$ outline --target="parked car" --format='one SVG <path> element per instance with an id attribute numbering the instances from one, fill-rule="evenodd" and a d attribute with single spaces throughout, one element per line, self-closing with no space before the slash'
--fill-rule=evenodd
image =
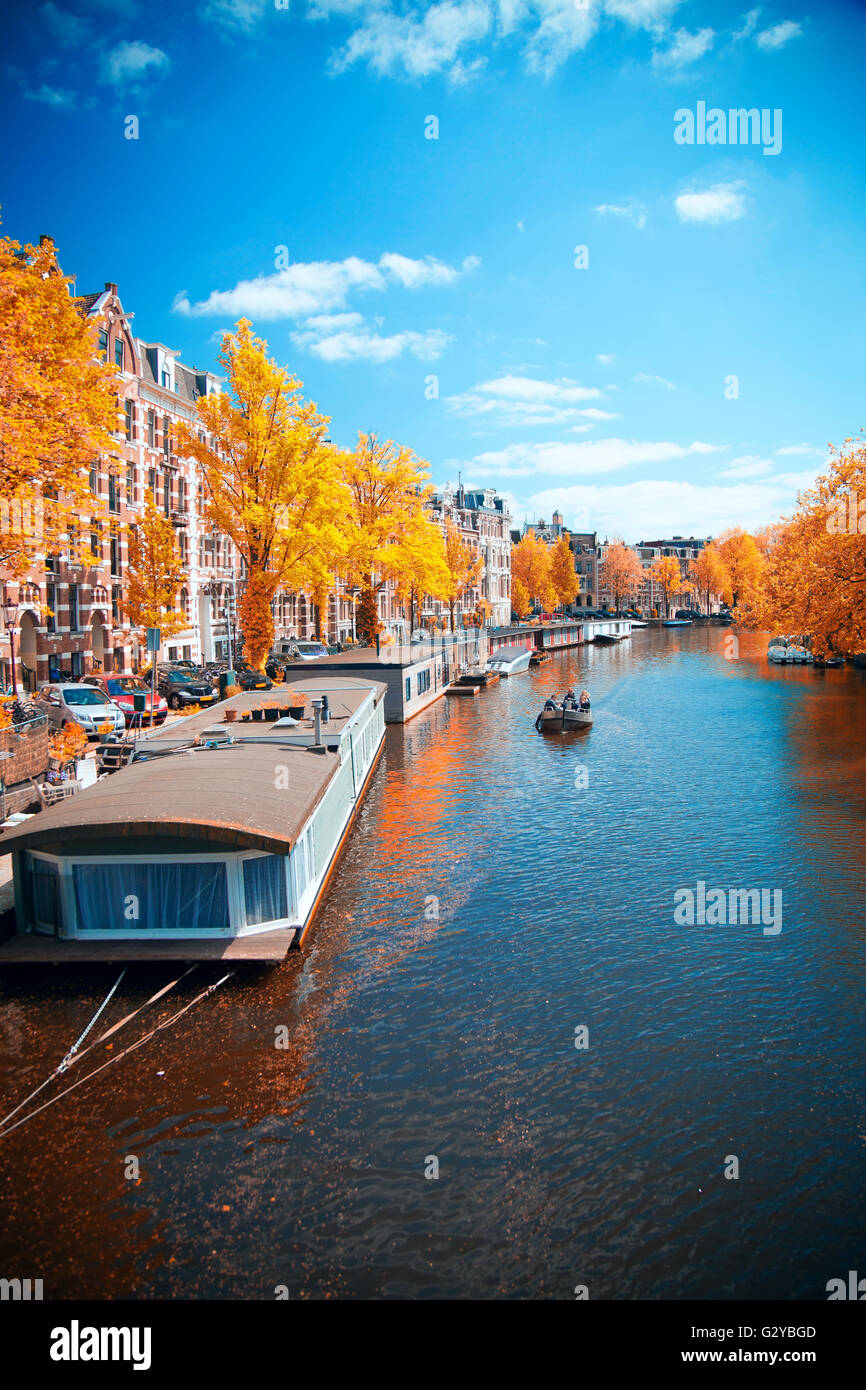
<path id="1" fill-rule="evenodd" d="M 159 694 L 165 698 L 170 708 L 175 710 L 194 704 L 211 704 L 218 696 L 211 681 L 194 665 L 191 670 L 187 666 L 159 665 L 156 669 L 156 683 Z M 142 680 L 149 686 L 151 681 L 151 671 L 142 674 Z"/>
<path id="2" fill-rule="evenodd" d="M 109 724 L 113 733 L 123 733 L 125 726 L 124 712 L 104 691 L 77 683 L 56 683 L 45 686 L 33 697 L 40 713 L 45 713 L 49 724 L 62 728 L 65 724 L 76 723 L 90 736 L 98 736 L 99 727 Z"/>
<path id="3" fill-rule="evenodd" d="M 256 690 L 271 690 L 273 682 L 266 673 L 254 669 L 246 662 L 237 660 L 231 668 L 226 661 L 208 668 L 207 674 L 218 686 L 220 674 L 233 670 L 236 676 L 236 682 L 243 691 Z"/>
<path id="4" fill-rule="evenodd" d="M 168 706 L 164 698 L 157 693 L 155 704 L 150 689 L 141 678 L 130 673 L 111 673 L 94 675 L 83 678 L 81 685 L 94 687 L 102 692 L 122 710 L 127 726 L 131 724 L 135 715 L 134 698 L 136 694 L 145 695 L 145 708 L 141 715 L 141 723 L 162 724 L 167 716 Z"/>

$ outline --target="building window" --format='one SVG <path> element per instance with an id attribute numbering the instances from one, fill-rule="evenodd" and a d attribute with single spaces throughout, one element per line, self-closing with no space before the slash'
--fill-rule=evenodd
<path id="1" fill-rule="evenodd" d="M 166 516 L 169 516 L 171 508 L 171 491 L 172 487 L 171 476 L 169 473 L 164 473 L 164 512 Z"/>
<path id="2" fill-rule="evenodd" d="M 111 471 L 108 476 L 108 496 L 109 510 L 115 513 L 119 512 L 119 506 L 117 482 L 117 476 Z"/>
<path id="3" fill-rule="evenodd" d="M 98 566 L 102 561 L 102 550 L 100 532 L 98 523 L 92 522 L 94 529 L 91 533 L 90 538 L 90 549 Z"/>
<path id="4" fill-rule="evenodd" d="M 99 481 L 98 468 L 95 464 L 90 467 L 88 481 L 89 485 L 89 489 L 94 496 L 98 495 L 99 491 Z"/>
<path id="5" fill-rule="evenodd" d="M 127 503 L 131 505 L 134 501 L 135 477 L 135 465 L 132 463 L 127 463 L 126 468 L 126 483 Z"/>
<path id="6" fill-rule="evenodd" d="M 99 352 L 107 357 L 109 343 L 108 332 L 104 329 L 100 329 L 98 332 L 98 338 Z"/>
<path id="7" fill-rule="evenodd" d="M 166 460 L 169 458 L 171 446 L 170 433 L 170 418 L 164 415 L 163 420 L 163 452 Z"/>
<path id="8" fill-rule="evenodd" d="M 164 389 L 170 389 L 170 374 L 168 370 L 163 369 L 161 376 L 161 383 Z"/>
<path id="9" fill-rule="evenodd" d="M 135 437 L 135 413 L 133 401 L 125 400 L 125 431 L 127 441 L 132 441 Z"/>
<path id="10" fill-rule="evenodd" d="M 121 554 L 121 545 L 118 537 L 112 537 L 110 543 L 110 558 L 111 572 L 112 576 L 120 577 L 122 573 Z"/>
<path id="11" fill-rule="evenodd" d="M 70 632 L 77 632 L 79 629 L 79 586 L 71 583 L 68 587 L 69 604 L 68 602 L 69 614 L 69 626 Z"/>
<path id="12" fill-rule="evenodd" d="M 155 423 L 155 412 L 150 408 L 147 413 L 147 422 L 148 444 L 151 448 L 155 447 L 156 438 Z"/>
<path id="13" fill-rule="evenodd" d="M 186 510 L 186 481 L 181 475 L 178 479 L 178 494 L 177 498 L 178 504 L 178 508 L 181 512 Z"/>
<path id="14" fill-rule="evenodd" d="M 124 365 L 124 344 L 122 338 L 118 336 L 115 339 L 115 365 L 123 371 Z"/>
<path id="15" fill-rule="evenodd" d="M 120 585 L 114 584 L 111 591 L 112 596 L 111 603 L 112 621 L 118 624 L 121 620 L 122 590 Z"/>
<path id="16" fill-rule="evenodd" d="M 54 634 L 57 630 L 56 616 L 57 598 L 57 591 L 55 583 L 49 583 L 46 587 L 46 603 L 49 611 L 46 615 L 46 631 Z"/>
<path id="17" fill-rule="evenodd" d="M 156 498 L 156 470 L 152 468 L 148 470 L 148 488 L 155 502 Z"/>

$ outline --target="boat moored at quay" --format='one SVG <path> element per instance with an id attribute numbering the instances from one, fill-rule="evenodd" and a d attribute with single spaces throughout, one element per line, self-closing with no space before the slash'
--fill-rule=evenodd
<path id="1" fill-rule="evenodd" d="M 84 961 L 150 959 L 277 961 L 305 938 L 385 743 L 384 683 L 330 677 L 295 681 L 279 702 L 304 715 L 273 718 L 275 701 L 254 693 L 235 696 L 222 705 L 225 722 L 215 723 L 216 710 L 194 715 L 148 739 L 129 766 L 6 834 L 4 848 L 12 852 L 17 933 L 0 945 L 0 964 L 16 961 Z"/>

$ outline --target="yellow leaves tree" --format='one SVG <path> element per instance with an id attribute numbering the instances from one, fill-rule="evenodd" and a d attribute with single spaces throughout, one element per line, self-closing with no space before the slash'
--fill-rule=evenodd
<path id="1" fill-rule="evenodd" d="M 342 551 L 341 493 L 332 452 L 326 445 L 327 418 L 301 396 L 302 383 L 268 357 L 266 343 L 253 334 L 251 324 L 242 318 L 233 333 L 223 335 L 220 361 L 228 379 L 228 390 L 200 398 L 197 405 L 200 427 L 214 442 L 201 441 L 198 430 L 181 423 L 176 428 L 178 452 L 195 457 L 203 478 L 206 518 L 213 528 L 231 537 L 246 566 L 247 582 L 239 607 L 245 658 L 259 670 L 273 644 L 274 628 L 271 603 L 277 589 L 304 590 L 317 575 L 323 562 L 332 564 Z"/>
<path id="2" fill-rule="evenodd" d="M 70 279 L 59 272 L 53 243 L 36 246 L 0 239 L 0 497 L 5 505 L 0 523 L 0 561 L 14 576 L 25 573 L 36 552 L 60 550 L 73 515 L 94 509 L 88 487 L 88 469 L 96 457 L 116 449 L 110 433 L 117 429 L 116 372 L 97 358 L 96 330 L 69 294 Z"/>
<path id="3" fill-rule="evenodd" d="M 764 560 L 756 538 L 742 528 L 736 527 L 724 532 L 716 539 L 716 546 L 727 575 L 727 581 L 723 590 L 723 597 L 733 610 L 738 622 L 744 625 L 753 626 L 759 621 L 759 610 L 762 600 L 762 583 Z"/>
<path id="4" fill-rule="evenodd" d="M 511 604 L 513 612 L 520 618 L 524 618 L 530 613 L 532 605 L 528 591 L 522 580 L 512 576 L 511 593 Z"/>
<path id="5" fill-rule="evenodd" d="M 696 560 L 692 562 L 689 572 L 691 581 L 695 590 L 703 600 L 705 612 L 710 613 L 713 598 L 719 599 L 730 586 L 730 576 L 715 544 L 711 541 L 700 552 Z"/>
<path id="6" fill-rule="evenodd" d="M 364 641 L 372 642 L 381 630 L 378 608 L 379 591 L 389 579 L 395 582 L 399 591 L 433 592 L 442 580 L 442 538 L 423 509 L 431 494 L 426 463 L 405 446 L 360 433 L 355 451 L 338 454 L 337 467 L 345 498 L 345 555 L 340 569 L 361 589 L 357 612 L 357 630 Z"/>
<path id="7" fill-rule="evenodd" d="M 408 606 L 410 631 L 417 626 L 424 597 L 447 598 L 451 579 L 447 563 L 442 533 L 432 519 L 425 515 L 417 516 L 404 535 L 402 548 L 405 563 L 397 576 L 397 595 L 401 602 Z"/>
<path id="8" fill-rule="evenodd" d="M 528 612 L 533 600 L 543 607 L 553 607 L 556 602 L 556 592 L 551 581 L 551 563 L 550 550 L 535 534 L 531 527 L 518 544 L 512 547 L 512 594 L 513 598 L 515 581 L 520 583 L 529 597 L 530 604 L 525 611 Z"/>
<path id="9" fill-rule="evenodd" d="M 125 609 L 131 624 L 141 628 L 160 628 L 164 640 L 189 627 L 188 617 L 177 609 L 177 592 L 185 576 L 174 527 L 156 506 L 152 495 L 148 493 L 141 523 L 130 528 Z"/>
<path id="10" fill-rule="evenodd" d="M 567 534 L 562 534 L 552 547 L 550 553 L 550 582 L 555 592 L 558 603 L 564 606 L 572 604 L 579 591 L 579 580 L 575 567 L 573 553 L 569 544 Z"/>
<path id="11" fill-rule="evenodd" d="M 662 589 L 666 611 L 669 615 L 672 597 L 683 590 L 683 580 L 679 560 L 673 556 L 658 556 L 649 571 L 653 579 Z"/>
<path id="12" fill-rule="evenodd" d="M 637 592 L 643 576 L 643 570 L 637 554 L 618 537 L 614 537 L 607 547 L 599 568 L 599 585 L 612 597 L 614 610 L 618 611 L 623 608 L 627 599 L 633 598 Z"/>
<path id="13" fill-rule="evenodd" d="M 866 650 L 866 443 L 848 439 L 841 450 L 833 450 L 828 471 L 818 478 L 813 488 L 800 495 L 796 512 L 774 531 L 765 564 L 758 617 L 762 625 L 789 635 L 812 635 L 812 650 L 818 655 L 852 655 Z"/>
<path id="14" fill-rule="evenodd" d="M 444 530 L 444 554 L 447 576 L 444 596 L 448 601 L 450 624 L 450 630 L 455 632 L 455 613 L 457 602 L 472 591 L 480 583 L 483 572 L 483 560 L 479 553 L 465 542 L 458 527 L 451 521 L 446 520 Z"/>

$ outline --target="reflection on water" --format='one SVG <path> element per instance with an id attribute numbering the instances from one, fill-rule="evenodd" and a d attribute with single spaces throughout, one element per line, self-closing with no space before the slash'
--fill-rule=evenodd
<path id="1" fill-rule="evenodd" d="M 766 666 L 766 639 L 740 636 L 739 660 L 726 661 L 723 629 L 640 631 L 621 647 L 576 649 L 467 701 L 440 702 L 405 728 L 389 728 L 387 750 L 307 950 L 276 970 L 239 975 L 162 1036 L 0 1143 L 0 1273 L 43 1278 L 47 1296 L 271 1298 L 280 1283 L 295 1297 L 562 1297 L 584 1282 L 593 1298 L 823 1297 L 826 1282 L 862 1262 L 865 1113 L 863 1093 L 866 801 L 866 685 L 859 671 Z M 8 972 L 0 997 L 0 1087 L 9 1107 L 55 1065 L 111 983 L 114 972 Z M 757 925 L 677 927 L 673 893 L 703 880 L 708 886 L 781 889 L 784 930 L 768 939 Z M 596 722 L 586 735 L 539 737 L 532 724 L 544 694 L 588 683 Z M 171 976 L 139 965 L 129 972 L 116 1018 Z M 152 1013 L 163 1018 L 220 972 L 202 966 Z M 126 1156 L 139 1157 L 140 1181 L 124 1178 Z M 727 1155 L 739 1157 L 740 1179 L 723 1178 Z M 589 1051 L 574 1046 L 578 1026 L 589 1027 Z M 429 1156 L 439 1159 L 439 1180 L 424 1179 Z M 274 1046 L 285 1025 L 289 1048 Z"/>

